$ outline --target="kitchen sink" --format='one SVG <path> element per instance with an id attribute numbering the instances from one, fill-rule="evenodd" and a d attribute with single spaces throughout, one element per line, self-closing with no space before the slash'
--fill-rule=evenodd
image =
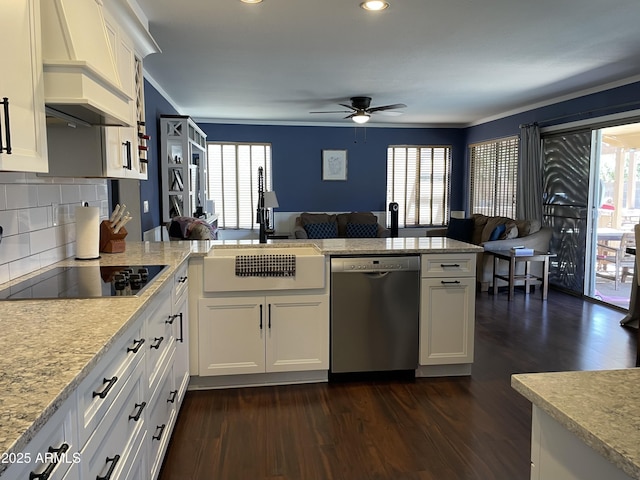
<path id="1" fill-rule="evenodd" d="M 204 292 L 213 292 L 314 289 L 325 287 L 325 257 L 315 245 L 306 245 L 256 246 L 214 246 L 204 260 Z M 247 268 L 248 263 L 252 268 Z"/>

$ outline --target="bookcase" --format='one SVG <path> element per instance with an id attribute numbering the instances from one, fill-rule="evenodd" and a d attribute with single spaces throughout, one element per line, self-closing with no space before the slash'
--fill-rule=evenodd
<path id="1" fill-rule="evenodd" d="M 162 176 L 162 206 L 163 222 L 167 222 L 177 216 L 194 216 L 198 207 L 205 208 L 205 201 L 208 197 L 207 192 L 207 172 L 206 135 L 189 116 L 162 115 L 160 129 Z"/>

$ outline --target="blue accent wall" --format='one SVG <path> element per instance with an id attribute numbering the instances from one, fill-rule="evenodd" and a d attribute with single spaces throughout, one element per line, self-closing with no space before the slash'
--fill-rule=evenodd
<path id="1" fill-rule="evenodd" d="M 142 213 L 141 224 L 143 232 L 162 224 L 161 203 L 161 190 L 160 145 L 160 116 L 167 114 L 179 114 L 173 107 L 146 79 L 144 83 L 146 132 L 150 137 L 148 144 L 150 148 L 148 155 L 148 180 L 140 182 L 140 188 L 141 202 L 148 199 L 150 207 L 148 213 Z"/>
<path id="2" fill-rule="evenodd" d="M 272 144 L 272 189 L 277 192 L 280 211 L 386 211 L 386 158 L 388 145 L 452 145 L 452 182 L 454 186 L 452 197 L 452 210 L 459 210 L 464 203 L 465 188 L 460 188 L 466 181 L 464 131 L 460 129 L 383 128 L 367 127 L 278 126 L 198 123 L 207 135 L 207 141 L 254 142 L 266 142 Z M 347 181 L 322 181 L 322 153 L 324 149 L 347 150 Z"/>

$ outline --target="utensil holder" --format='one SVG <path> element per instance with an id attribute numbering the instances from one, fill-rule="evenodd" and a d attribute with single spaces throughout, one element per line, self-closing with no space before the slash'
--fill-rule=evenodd
<path id="1" fill-rule="evenodd" d="M 115 233 L 108 220 L 103 220 L 100 225 L 100 252 L 107 253 L 120 253 L 124 252 L 126 247 L 125 238 L 127 235 L 127 230 L 123 227 L 116 233 Z"/>

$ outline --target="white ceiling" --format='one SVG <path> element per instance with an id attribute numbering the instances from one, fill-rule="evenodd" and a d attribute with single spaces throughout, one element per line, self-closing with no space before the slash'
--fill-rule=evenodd
<path id="1" fill-rule="evenodd" d="M 150 30 L 163 52 L 145 58 L 145 71 L 182 113 L 198 119 L 236 123 L 328 123 L 352 125 L 342 114 L 308 114 L 318 110 L 341 110 L 337 103 L 348 103 L 351 96 L 371 96 L 373 107 L 400 102 L 408 105 L 401 116 L 375 115 L 369 124 L 448 125 L 468 125 L 602 87 L 640 80 L 640 2 L 636 0 L 388 0 L 391 6 L 383 12 L 367 12 L 359 7 L 360 0 L 264 0 L 262 4 L 250 5 L 234 0 L 137 0 L 149 20 Z"/>

